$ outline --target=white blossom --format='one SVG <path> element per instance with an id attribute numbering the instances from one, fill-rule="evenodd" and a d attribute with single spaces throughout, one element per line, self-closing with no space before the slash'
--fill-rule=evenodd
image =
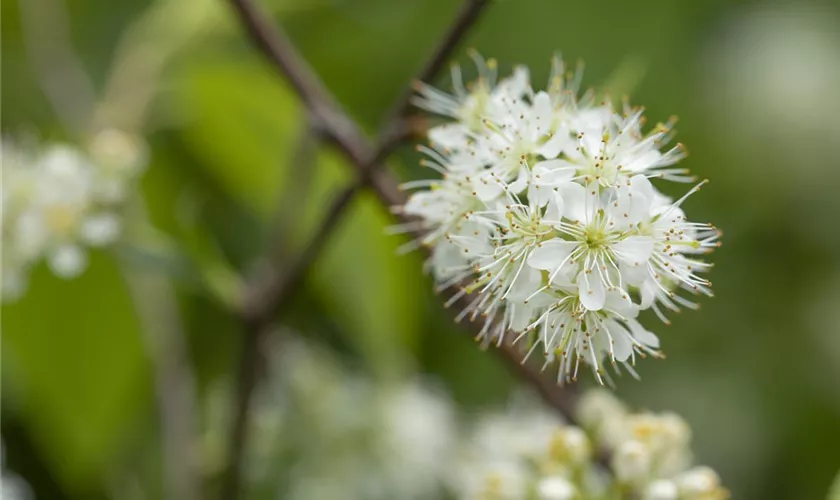
<path id="1" fill-rule="evenodd" d="M 729 493 L 721 484 L 719 476 L 710 468 L 702 466 L 691 467 L 691 429 L 681 417 L 671 412 L 657 413 L 646 412 L 632 413 L 611 394 L 605 390 L 595 390 L 583 395 L 578 406 L 578 417 L 596 444 L 612 452 L 611 469 L 620 483 L 638 493 L 641 498 L 648 500 L 723 500 L 729 498 Z"/>
<path id="2" fill-rule="evenodd" d="M 640 311 L 650 308 L 667 324 L 667 312 L 698 306 L 679 292 L 711 295 L 711 283 L 702 275 L 712 267 L 698 257 L 718 247 L 719 231 L 709 224 L 689 222 L 681 206 L 703 183 L 698 184 L 676 202 L 661 194 L 649 180 L 692 181 L 686 170 L 676 165 L 686 154 L 683 146 L 664 147 L 673 137 L 673 118 L 645 133 L 643 110 L 626 105 L 618 111 L 608 102 L 597 102 L 590 91 L 579 96 L 580 70 L 568 76 L 561 61 L 555 60 L 546 90 L 532 89 L 526 68 L 517 68 L 510 77 L 499 79 L 496 62 L 474 54 L 480 77 L 471 85 L 464 85 L 459 67 L 453 67 L 454 94 L 447 94 L 421 83 L 415 104 L 453 120 L 429 129 L 430 146 L 419 146 L 426 158 L 420 163 L 440 173 L 440 178 L 407 182 L 404 189 L 415 189 L 401 212 L 417 219 L 395 229 L 422 233 L 410 246 L 430 246 L 433 254 L 427 264 L 441 289 L 456 288 L 447 305 L 465 304 L 457 318 L 484 321 L 478 337 L 484 342 L 504 342 L 508 334 L 530 354 L 540 348 L 548 365 L 557 361 L 559 382 L 575 380 L 581 366 L 588 366 L 600 383 L 611 383 L 606 365 L 632 373 L 637 357 L 661 357 L 659 339 L 636 319 Z"/>
<path id="3" fill-rule="evenodd" d="M 3 169 L 2 176 L 3 264 L 3 299 L 12 299 L 25 293 L 29 269 L 44 259 L 55 274 L 64 278 L 74 278 L 84 271 L 88 260 L 86 247 L 106 247 L 119 237 L 122 222 L 118 211 L 128 189 L 145 164 L 145 151 L 140 139 L 115 130 L 106 130 L 94 136 L 89 152 L 67 144 L 55 143 L 40 145 L 28 143 L 25 149 L 4 138 L 2 148 Z"/>
<path id="4" fill-rule="evenodd" d="M 677 500 L 679 497 L 679 492 L 677 486 L 673 481 L 667 480 L 657 480 L 652 482 L 646 487 L 644 495 L 644 500 Z"/>
<path id="5" fill-rule="evenodd" d="M 537 498 L 540 500 L 573 500 L 576 496 L 576 490 L 573 484 L 567 479 L 561 476 L 553 476 L 542 479 L 537 485 Z"/>

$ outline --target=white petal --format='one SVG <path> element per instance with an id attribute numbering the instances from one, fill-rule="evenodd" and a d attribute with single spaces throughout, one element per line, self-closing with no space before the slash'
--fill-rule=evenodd
<path id="1" fill-rule="evenodd" d="M 560 224 L 565 209 L 565 205 L 562 197 L 559 192 L 552 191 L 552 195 L 548 202 L 548 206 L 545 213 L 544 219 L 547 221 L 556 221 L 556 225 Z"/>
<path id="2" fill-rule="evenodd" d="M 638 224 L 639 222 L 648 220 L 651 215 L 651 207 L 652 205 L 651 198 L 636 192 L 630 201 L 629 216 L 629 223 Z"/>
<path id="3" fill-rule="evenodd" d="M 432 264 L 431 268 L 435 278 L 439 281 L 445 281 L 453 277 L 458 274 L 458 267 L 466 264 L 467 260 L 462 249 L 450 241 L 446 240 L 442 240 L 439 244 L 436 245 L 432 253 L 431 259 Z"/>
<path id="4" fill-rule="evenodd" d="M 536 152 L 546 158 L 556 158 L 560 153 L 574 149 L 575 144 L 574 139 L 565 127 L 563 127 L 558 130 L 556 130 L 546 143 L 539 147 Z"/>
<path id="5" fill-rule="evenodd" d="M 540 246 L 533 250 L 527 260 L 527 264 L 534 269 L 542 270 L 555 271 L 565 260 L 568 264 L 568 258 L 577 246 L 577 242 L 568 241 L 557 238 L 544 242 Z"/>
<path id="6" fill-rule="evenodd" d="M 628 264 L 623 261 L 619 261 L 619 270 L 622 280 L 627 284 L 632 286 L 639 287 L 644 283 L 649 276 L 648 271 L 648 266 L 644 265 L 639 265 L 639 266 Z"/>
<path id="7" fill-rule="evenodd" d="M 629 172 L 643 172 L 659 162 L 663 155 L 659 151 L 654 149 L 646 152 L 629 162 L 625 167 Z"/>
<path id="8" fill-rule="evenodd" d="M 654 349 L 658 349 L 660 345 L 660 342 L 658 338 L 654 333 L 647 330 L 637 321 L 633 320 L 628 322 L 628 325 L 634 338 L 640 343 Z"/>
<path id="9" fill-rule="evenodd" d="M 522 66 L 515 67 L 511 76 L 501 80 L 493 91 L 493 95 L 494 99 L 508 98 L 511 97 L 518 99 L 526 94 L 530 87 L 529 71 L 527 67 Z"/>
<path id="10" fill-rule="evenodd" d="M 468 142 L 465 128 L 459 124 L 445 124 L 428 129 L 428 137 L 431 143 L 445 149 L 457 149 L 466 147 Z"/>
<path id="11" fill-rule="evenodd" d="M 526 167 L 522 167 L 519 171 L 518 175 L 516 180 L 508 184 L 508 190 L 513 193 L 519 194 L 524 190 L 526 186 L 529 186 L 529 182 L 531 179 L 530 170 Z"/>
<path id="12" fill-rule="evenodd" d="M 535 308 L 530 303 L 526 304 L 511 302 L 509 306 L 513 311 L 510 327 L 513 331 L 521 332 L 531 324 Z"/>
<path id="13" fill-rule="evenodd" d="M 521 271 L 507 294 L 507 300 L 514 302 L 522 302 L 539 289 L 541 285 L 542 277 L 540 270 L 526 266 Z M 521 265 L 520 261 L 517 265 Z"/>
<path id="14" fill-rule="evenodd" d="M 544 478 L 537 485 L 537 500 L 571 500 L 577 497 L 577 492 L 573 484 L 563 476 L 558 475 Z"/>
<path id="15" fill-rule="evenodd" d="M 605 303 L 606 295 L 604 285 L 596 270 L 588 274 L 585 271 L 581 271 L 578 276 L 577 279 L 581 304 L 588 310 L 598 310 L 602 309 Z"/>
<path id="16" fill-rule="evenodd" d="M 558 188 L 558 192 L 562 198 L 564 203 L 564 216 L 573 221 L 579 221 L 584 222 L 587 220 L 586 201 L 586 195 L 584 187 L 575 183 L 565 183 Z"/>
<path id="17" fill-rule="evenodd" d="M 536 94 L 533 100 L 531 112 L 531 133 L 533 137 L 537 137 L 548 134 L 552 125 L 554 112 L 550 97 L 546 92 L 542 91 Z"/>
<path id="18" fill-rule="evenodd" d="M 640 292 L 640 306 L 642 309 L 646 309 L 652 306 L 656 298 L 656 295 L 658 288 L 653 278 L 649 277 L 639 286 Z"/>
<path id="19" fill-rule="evenodd" d="M 68 244 L 59 247 L 52 252 L 48 258 L 48 263 L 55 274 L 63 278 L 70 279 L 78 276 L 83 271 L 87 264 L 87 257 L 83 250 L 76 245 Z"/>
<path id="20" fill-rule="evenodd" d="M 548 184 L 556 186 L 563 182 L 570 181 L 574 176 L 578 166 L 565 160 L 548 160 L 537 163 L 534 167 L 534 172 L 535 176 L 539 176 L 542 182 Z"/>
<path id="21" fill-rule="evenodd" d="M 627 319 L 634 319 L 638 314 L 638 307 L 631 300 L 626 292 L 618 288 L 606 291 L 605 308 L 611 310 Z"/>
<path id="22" fill-rule="evenodd" d="M 549 203 L 555 193 L 554 188 L 549 185 L 547 185 L 540 179 L 535 176 L 531 180 L 528 187 L 528 199 L 533 206 L 542 207 Z"/>
<path id="23" fill-rule="evenodd" d="M 15 226 L 12 226 L 13 236 L 10 241 L 4 238 L 3 244 L 13 243 L 16 251 L 27 258 L 35 258 L 41 254 L 50 237 L 50 231 L 45 217 L 43 212 L 38 210 L 29 210 L 20 215 Z M 4 224 L 8 223 L 4 220 Z"/>
<path id="24" fill-rule="evenodd" d="M 26 269 L 12 269 L 4 266 L 2 276 L 2 301 L 14 301 L 20 299 L 26 292 L 28 283 Z"/>
<path id="25" fill-rule="evenodd" d="M 655 243 L 653 237 L 637 235 L 638 236 L 630 236 L 616 243 L 611 246 L 617 257 L 628 264 L 636 266 L 646 263 L 652 254 Z"/>
<path id="26" fill-rule="evenodd" d="M 473 189 L 478 197 L 485 202 L 491 201 L 499 197 L 504 190 L 501 182 L 496 178 L 492 176 L 487 172 L 475 178 L 472 183 Z"/>
<path id="27" fill-rule="evenodd" d="M 630 334 L 624 326 L 613 320 L 607 320 L 607 326 L 613 341 L 613 354 L 617 362 L 618 361 L 625 361 L 632 355 L 633 345 L 630 336 Z"/>
<path id="28" fill-rule="evenodd" d="M 657 480 L 650 483 L 645 490 L 644 500 L 678 500 L 679 496 L 678 486 L 673 481 L 667 480 Z"/>
<path id="29" fill-rule="evenodd" d="M 119 234 L 120 228 L 120 222 L 118 217 L 114 214 L 104 213 L 91 216 L 84 220 L 80 229 L 80 234 L 83 240 L 94 246 L 102 246 L 113 242 Z"/>
<path id="30" fill-rule="evenodd" d="M 635 175 L 628 180 L 632 192 L 641 194 L 650 200 L 654 200 L 655 190 L 648 178 L 643 175 Z"/>
<path id="31" fill-rule="evenodd" d="M 449 216 L 448 212 L 451 207 L 443 198 L 441 189 L 434 191 L 418 191 L 413 193 L 409 198 L 403 208 L 405 214 L 418 216 L 431 221 L 440 222 L 444 221 Z"/>

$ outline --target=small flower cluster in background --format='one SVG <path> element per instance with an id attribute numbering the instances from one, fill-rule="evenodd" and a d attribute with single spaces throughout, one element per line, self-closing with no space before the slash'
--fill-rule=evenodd
<path id="1" fill-rule="evenodd" d="M 147 159 L 145 148 L 140 139 L 113 129 L 106 129 L 96 134 L 85 150 L 66 144 L 17 144 L 6 138 L 2 144 L 2 204 L 3 272 L 2 299 L 15 299 L 26 291 L 30 268 L 44 259 L 56 275 L 66 278 L 78 276 L 87 266 L 86 247 L 100 247 L 110 244 L 119 236 L 121 225 L 119 210 L 139 173 L 145 168 Z"/>
<path id="2" fill-rule="evenodd" d="M 258 393 L 254 408 L 253 426 L 244 469 L 253 491 L 275 491 L 268 497 L 296 500 L 323 499 L 443 499 L 441 479 L 452 464 L 453 444 L 456 440 L 454 411 L 448 399 L 428 386 L 415 382 L 395 384 L 378 383 L 345 369 L 332 353 L 289 334 L 284 337 L 277 349 L 270 349 L 269 378 Z M 228 427 L 229 397 L 221 386 L 216 398 L 211 398 L 208 421 L 217 423 L 208 429 L 205 442 L 210 451 L 201 456 L 219 457 L 219 462 L 206 465 L 210 473 L 223 465 L 225 432 Z"/>
<path id="3" fill-rule="evenodd" d="M 515 499 L 563 500 L 638 498 L 644 500 L 725 500 L 729 494 L 714 471 L 706 467 L 691 467 L 690 429 L 685 421 L 675 414 L 632 413 L 608 392 L 596 389 L 583 395 L 579 407 L 580 427 L 572 426 L 532 405 L 515 406 L 507 413 L 485 416 L 464 448 L 460 466 L 454 469 L 460 498 L 476 500 Z"/>
<path id="4" fill-rule="evenodd" d="M 418 381 L 395 384 L 381 384 L 345 370 L 331 354 L 288 335 L 271 358 L 271 379 L 259 395 L 246 471 L 254 491 L 272 491 L 281 498 L 403 499 L 522 500 L 617 500 L 625 498 L 648 500 L 722 500 L 729 497 L 716 474 L 706 467 L 691 467 L 690 428 L 675 414 L 632 413 L 607 391 L 597 390 L 582 395 L 579 408 L 580 427 L 570 425 L 525 395 L 516 395 L 507 411 L 483 413 L 473 418 L 459 419 L 451 400 Z M 227 397 L 219 397 L 213 414 L 220 430 L 226 428 L 220 415 L 226 410 Z M 212 449 L 223 450 L 222 433 L 209 432 L 205 443 Z"/>
<path id="5" fill-rule="evenodd" d="M 680 205 L 703 184 L 699 183 L 676 201 L 658 192 L 649 179 L 683 182 L 693 181 L 685 169 L 674 166 L 686 155 L 682 145 L 662 149 L 673 137 L 673 120 L 645 132 L 643 110 L 626 105 L 618 111 L 607 101 L 599 102 L 592 91 L 579 95 L 581 71 L 569 74 L 560 59 L 555 59 L 546 91 L 533 91 L 527 68 L 517 67 L 509 77 L 499 80 L 496 62 L 473 55 L 479 69 L 479 79 L 465 86 L 458 66 L 453 68 L 454 95 L 420 84 L 416 105 L 454 120 L 428 130 L 429 146 L 418 147 L 427 157 L 420 163 L 440 173 L 441 178 L 408 182 L 403 188 L 416 189 L 402 209 L 404 214 L 419 218 L 418 224 L 404 226 L 425 233 L 415 244 L 433 248 L 429 264 L 439 288 L 460 287 L 450 301 L 465 299 L 468 303 L 458 317 L 485 321 L 479 339 L 501 343 L 508 331 L 531 353 L 540 348 L 548 363 L 559 362 L 558 381 L 575 380 L 581 365 L 588 365 L 600 383 L 611 381 L 604 365 L 622 366 L 635 376 L 632 366 L 638 356 L 659 356 L 659 339 L 636 319 L 640 311 L 650 308 L 667 324 L 665 312 L 698 307 L 678 292 L 711 295 L 710 284 L 702 275 L 712 266 L 697 257 L 718 247 L 719 231 L 709 224 L 688 221 Z"/>

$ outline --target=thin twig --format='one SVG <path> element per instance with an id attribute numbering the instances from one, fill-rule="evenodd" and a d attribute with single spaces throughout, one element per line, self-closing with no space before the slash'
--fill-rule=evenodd
<path id="1" fill-rule="evenodd" d="M 241 306 L 240 315 L 246 323 L 262 326 L 269 321 L 282 306 L 288 301 L 304 279 L 306 273 L 318 256 L 332 232 L 338 224 L 345 213 L 347 207 L 360 187 L 358 183 L 345 189 L 334 199 L 317 231 L 295 261 L 285 271 L 276 271 L 276 276 L 271 273 L 266 277 L 261 278 L 246 290 Z"/>
<path id="2" fill-rule="evenodd" d="M 327 210 L 322 222 L 306 246 L 298 255 L 297 259 L 284 269 L 279 269 L 286 257 L 282 245 L 276 244 L 268 258 L 268 268 L 256 274 L 248 283 L 237 311 L 244 331 L 235 391 L 235 408 L 229 436 L 227 469 L 223 479 L 222 498 L 231 499 L 238 497 L 242 474 L 243 458 L 248 437 L 248 423 L 250 419 L 252 397 L 264 359 L 261 355 L 260 346 L 272 327 L 273 320 L 299 288 L 307 272 L 315 261 L 344 214 L 348 205 L 361 186 L 357 183 L 341 191 Z M 311 138 L 300 142 L 300 150 L 294 155 L 296 167 L 304 169 L 314 159 L 315 149 L 310 143 Z"/>
<path id="3" fill-rule="evenodd" d="M 252 40 L 267 57 L 281 72 L 301 98 L 325 134 L 357 164 L 367 164 L 372 157 L 371 152 L 366 146 L 367 139 L 356 124 L 341 108 L 317 76 L 293 48 L 292 44 L 284 32 L 276 28 L 251 0 L 230 0 L 233 7 Z"/>
<path id="4" fill-rule="evenodd" d="M 443 37 L 422 69 L 415 78 L 416 81 L 427 82 L 435 78 L 464 38 L 469 29 L 473 26 L 490 2 L 489 0 L 467 0 L 462 3 L 460 10 L 454 22 L 447 30 Z M 383 126 L 380 132 L 380 137 L 387 137 L 393 128 L 397 127 L 411 108 L 411 98 L 414 94 L 413 86 L 407 86 L 394 103 L 386 115 Z M 379 141 L 377 151 L 377 161 L 384 159 L 397 143 Z"/>
<path id="5" fill-rule="evenodd" d="M 195 453 L 198 433 L 196 382 L 192 368 L 186 336 L 172 285 L 164 273 L 136 269 L 132 266 L 125 266 L 124 275 L 141 324 L 147 351 L 152 365 L 155 394 L 157 398 L 162 438 L 162 460 L 164 479 L 164 498 L 175 500 L 196 500 L 201 497 L 201 487 Z M 133 206 L 136 224 L 129 225 L 129 238 L 134 233 L 139 240 L 148 224 L 146 210 L 141 202 Z"/>

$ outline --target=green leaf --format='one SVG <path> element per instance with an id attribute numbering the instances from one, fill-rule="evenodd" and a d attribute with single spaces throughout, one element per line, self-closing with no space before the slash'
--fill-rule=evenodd
<path id="1" fill-rule="evenodd" d="M 397 247 L 404 242 L 405 238 L 384 234 L 387 226 L 394 223 L 386 208 L 369 192 L 364 192 L 349 206 L 324 253 L 314 267 L 311 282 L 332 314 L 343 326 L 374 369 L 385 375 L 412 369 L 406 352 L 415 348 L 425 322 L 422 311 L 427 307 L 425 289 L 418 283 L 425 283 L 421 272 L 422 264 L 418 254 L 398 255 Z M 349 168 L 339 162 L 322 161 L 319 169 Z M 320 195 L 321 201 L 330 198 Z"/>
<path id="2" fill-rule="evenodd" d="M 147 410 L 149 402 L 148 367 L 138 325 L 126 287 L 113 261 L 104 255 L 93 253 L 89 267 L 81 277 L 68 281 L 57 279 L 42 265 L 31 275 L 30 290 L 20 302 L 3 306 L 3 358 L 4 396 L 11 394 L 12 406 L 62 482 L 72 489 L 85 490 L 94 485 L 118 452 L 130 429 Z"/>
<path id="3" fill-rule="evenodd" d="M 232 198 L 263 216 L 270 214 L 277 203 L 277 195 L 284 181 L 282 167 L 293 156 L 300 119 L 300 106 L 288 92 L 281 79 L 267 68 L 253 60 L 232 60 L 216 59 L 193 64 L 175 82 L 174 99 L 187 121 L 182 133 L 185 141 L 195 156 Z"/>

